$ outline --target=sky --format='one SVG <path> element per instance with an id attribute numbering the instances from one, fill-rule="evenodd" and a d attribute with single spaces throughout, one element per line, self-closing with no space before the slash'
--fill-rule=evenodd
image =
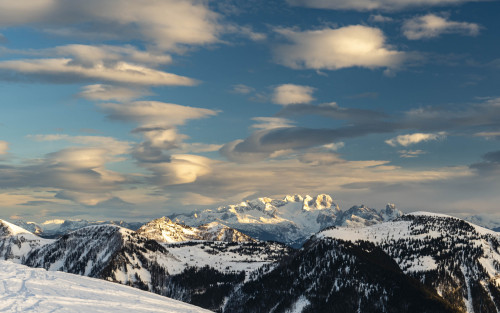
<path id="1" fill-rule="evenodd" d="M 500 200 L 500 1 L 435 0 L 141 0 L 0 0 L 0 215 L 4 218 L 39 221 L 62 218 L 145 220 L 171 214 L 215 207 L 264 196 L 280 198 L 287 194 L 330 194 L 343 209 L 362 204 L 379 209 L 391 202 L 405 212 L 420 210 L 459 214 L 496 214 Z"/>

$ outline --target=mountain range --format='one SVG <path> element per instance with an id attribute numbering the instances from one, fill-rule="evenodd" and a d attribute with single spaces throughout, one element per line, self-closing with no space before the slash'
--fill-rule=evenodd
<path id="1" fill-rule="evenodd" d="M 0 219 L 0 258 L 33 267 L 82 275 L 127 285 L 193 304 L 217 312 L 453 312 L 500 312 L 500 234 L 462 219 L 440 214 L 421 212 L 403 214 L 392 205 L 380 211 L 359 205 L 345 211 L 340 210 L 328 195 L 313 197 L 290 196 L 280 200 L 262 198 L 216 209 L 160 218 L 147 223 L 135 230 L 109 224 L 92 225 L 65 234 L 55 239 L 45 239 Z M 265 235 L 289 244 L 262 240 Z M 244 229 L 252 230 L 260 239 L 249 235 Z M 190 222 L 191 226 L 180 224 L 182 220 Z"/>
<path id="2" fill-rule="evenodd" d="M 219 207 L 215 209 L 208 209 L 187 214 L 176 214 L 169 216 L 172 220 L 185 225 L 197 226 L 215 221 L 236 229 L 248 235 L 261 240 L 270 240 L 282 242 L 288 245 L 298 248 L 310 237 L 322 229 L 332 226 L 347 226 L 352 227 L 370 225 L 397 218 L 403 214 L 394 205 L 388 204 L 386 209 L 378 211 L 364 206 L 355 206 L 346 211 L 342 211 L 329 195 L 322 194 L 314 197 L 297 195 L 287 196 L 280 200 L 265 197 L 242 202 L 238 204 Z"/>

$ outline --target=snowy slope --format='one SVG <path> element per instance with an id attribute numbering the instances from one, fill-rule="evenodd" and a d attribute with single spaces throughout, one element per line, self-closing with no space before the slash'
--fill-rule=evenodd
<path id="1" fill-rule="evenodd" d="M 274 240 L 298 247 L 312 235 L 325 228 L 334 225 L 366 226 L 400 216 L 401 212 L 392 206 L 380 212 L 373 209 L 357 207 L 349 211 L 343 212 L 329 195 L 322 194 L 315 197 L 297 195 L 285 197 L 281 200 L 266 198 L 261 198 L 232 205 L 185 214 L 171 215 L 171 219 L 180 223 L 192 226 L 198 226 L 216 221 L 242 232 L 252 237 L 262 240 Z"/>
<path id="2" fill-rule="evenodd" d="M 25 266 L 0 260 L 0 312 L 80 312 L 84 313 L 91 312 L 170 312 L 182 313 L 211 312 L 206 310 L 181 302 L 129 287 L 98 280 L 60 272 L 48 272 L 43 269 L 32 269 Z"/>
<path id="3" fill-rule="evenodd" d="M 441 214 L 422 212 L 416 212 L 404 216 L 397 220 L 361 228 L 333 228 L 325 230 L 316 235 L 316 240 L 331 239 L 339 239 L 354 242 L 361 240 L 372 242 L 381 248 L 395 260 L 404 272 L 424 282 L 435 289 L 439 295 L 451 302 L 456 304 L 466 312 L 496 312 L 500 302 L 500 234 L 457 218 Z"/>
<path id="4" fill-rule="evenodd" d="M 163 264 L 170 274 L 178 274 L 188 267 L 195 267 L 199 268 L 207 266 L 213 268 L 218 271 L 224 273 L 244 272 L 247 279 L 251 273 L 261 267 L 275 262 L 280 260 L 285 256 L 289 254 L 292 250 L 282 244 L 269 242 L 242 242 L 237 244 L 225 242 L 207 242 L 194 242 L 171 244 L 165 244 L 163 245 L 167 250 L 176 260 Z"/>
<path id="5" fill-rule="evenodd" d="M 216 241 L 235 242 L 245 242 L 254 241 L 256 240 L 234 229 L 221 224 L 217 222 L 214 222 L 196 227 L 192 227 L 180 224 L 172 221 L 169 218 L 163 217 L 147 223 L 137 230 L 138 234 L 156 241 L 170 243 L 198 240 Z"/>
<path id="6" fill-rule="evenodd" d="M 25 257 L 34 249 L 52 243 L 53 240 L 43 239 L 35 235 L 24 229 L 3 220 L 0 220 L 0 259 L 10 260 L 17 263 L 21 263 L 24 257 Z"/>
<path id="7" fill-rule="evenodd" d="M 321 240 L 309 241 L 298 251 L 290 257 L 279 262 L 269 271 L 264 271 L 254 276 L 229 296 L 222 310 L 224 313 L 313 312 L 347 313 L 363 312 L 439 313 L 457 313 L 464 312 L 453 308 L 450 303 L 441 299 L 433 289 L 425 286 L 402 272 L 396 263 L 380 248 L 368 242 L 354 243 L 331 239 Z"/>

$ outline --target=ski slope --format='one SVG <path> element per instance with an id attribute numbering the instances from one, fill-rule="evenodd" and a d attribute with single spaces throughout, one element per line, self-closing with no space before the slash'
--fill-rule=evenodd
<path id="1" fill-rule="evenodd" d="M 34 269 L 11 262 L 0 260 L 0 312 L 36 312 L 40 313 L 51 312 L 80 312 L 84 313 L 99 312 L 159 312 L 192 313 L 205 313 L 212 312 L 185 303 L 126 286 L 91 278 L 59 272 L 49 272 L 43 269 Z"/>

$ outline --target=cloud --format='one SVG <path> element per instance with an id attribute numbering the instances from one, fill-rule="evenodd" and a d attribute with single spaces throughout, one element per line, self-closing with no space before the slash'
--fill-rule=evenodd
<path id="1" fill-rule="evenodd" d="M 283 36 L 290 43 L 279 45 L 275 50 L 275 60 L 282 65 L 295 69 L 335 70 L 343 68 L 356 67 L 373 68 L 398 68 L 407 58 L 404 52 L 398 51 L 387 45 L 385 36 L 380 29 L 361 25 L 353 25 L 335 29 L 327 28 L 318 30 L 300 31 L 284 28 L 276 29 L 276 32 Z"/>
<path id="2" fill-rule="evenodd" d="M 480 30 L 480 25 L 473 23 L 451 21 L 444 17 L 433 14 L 427 14 L 427 15 L 415 17 L 405 21 L 402 27 L 403 34 L 409 39 L 412 40 L 425 39 L 438 37 L 443 34 L 454 34 L 452 33 L 474 36 L 478 35 Z"/>
<path id="3" fill-rule="evenodd" d="M 322 9 L 343 10 L 369 11 L 373 10 L 396 11 L 418 7 L 451 5 L 460 4 L 467 2 L 475 2 L 478 0 L 356 0 L 352 1 L 336 0 L 286 0 L 291 5 Z"/>
<path id="4" fill-rule="evenodd" d="M 500 131 L 492 132 L 493 131 L 489 131 L 487 132 L 479 132 L 474 134 L 474 136 L 478 137 L 482 137 L 488 139 L 495 139 L 499 140 L 500 138 Z"/>
<path id="5" fill-rule="evenodd" d="M 470 168 L 476 170 L 482 175 L 489 176 L 493 176 L 497 177 L 500 172 L 500 150 L 496 151 L 492 151 L 487 153 L 482 156 L 483 161 L 470 165 Z"/>
<path id="6" fill-rule="evenodd" d="M 56 193 L 55 198 L 65 200 L 67 200 L 88 206 L 95 206 L 102 203 L 110 200 L 114 198 L 111 194 L 106 193 L 98 194 L 92 194 L 66 190 L 62 190 Z"/>
<path id="7" fill-rule="evenodd" d="M 203 118 L 216 115 L 218 112 L 214 110 L 180 105 L 155 101 L 138 101 L 123 104 L 115 103 L 103 103 L 96 105 L 106 113 L 108 118 L 115 120 L 138 123 L 143 126 L 168 126 L 183 125 L 187 120 Z"/>
<path id="8" fill-rule="evenodd" d="M 89 0 L 84 2 L 64 0 L 42 0 L 27 4 L 23 2 L 14 5 L 11 1 L 0 1 L 0 26 L 7 27 L 28 24 L 37 26 L 56 34 L 111 39 L 137 39 L 153 45 L 155 49 L 182 52 L 187 46 L 211 44 L 218 41 L 219 34 L 223 30 L 219 22 L 220 16 L 211 10 L 205 1 L 197 0 L 146 0 L 138 2 L 134 0 Z"/>
<path id="9" fill-rule="evenodd" d="M 3 155 L 7 154 L 8 148 L 9 150 L 9 146 L 8 142 L 0 140 L 0 155 Z"/>
<path id="10" fill-rule="evenodd" d="M 99 65 L 114 64 L 121 61 L 138 64 L 156 65 L 163 64 L 168 64 L 172 62 L 172 56 L 161 53 L 155 53 L 148 51 L 142 51 L 130 45 L 121 46 L 101 45 L 96 46 L 79 44 L 71 44 L 48 49 L 24 51 L 23 53 L 27 54 L 31 53 L 37 55 L 51 56 L 55 55 L 64 56 L 71 56 L 73 65 L 80 65 L 84 67 L 92 67 Z"/>
<path id="11" fill-rule="evenodd" d="M 224 145 L 218 144 L 217 144 L 195 143 L 197 142 L 193 143 L 181 143 L 176 151 L 177 152 L 178 151 L 184 153 L 198 153 L 211 152 L 218 151 Z"/>
<path id="12" fill-rule="evenodd" d="M 386 23 L 394 21 L 394 19 L 390 17 L 381 15 L 379 14 L 372 14 L 371 16 L 370 14 L 369 21 L 371 22 L 382 23 Z"/>
<path id="13" fill-rule="evenodd" d="M 284 105 L 304 103 L 309 103 L 316 99 L 312 95 L 315 89 L 316 88 L 311 87 L 292 84 L 282 84 L 284 85 L 277 86 L 274 90 L 273 98 L 273 102 L 277 104 Z"/>
<path id="14" fill-rule="evenodd" d="M 300 155 L 298 159 L 300 162 L 316 166 L 323 166 L 336 164 L 341 163 L 345 163 L 346 161 L 340 158 L 337 154 L 331 153 L 305 153 Z"/>
<path id="15" fill-rule="evenodd" d="M 131 144 L 130 142 L 118 140 L 112 137 L 100 136 L 72 136 L 64 134 L 38 134 L 36 135 L 29 135 L 28 138 L 41 142 L 50 141 L 65 141 L 76 144 L 95 147 L 102 148 L 111 151 L 112 155 L 116 155 L 125 154 L 129 152 Z"/>
<path id="16" fill-rule="evenodd" d="M 385 141 L 385 143 L 389 145 L 394 147 L 400 145 L 405 147 L 422 142 L 443 139 L 447 133 L 441 132 L 436 134 L 430 133 L 417 133 L 402 135 L 396 137 Z"/>
<path id="17" fill-rule="evenodd" d="M 401 158 L 413 158 L 418 157 L 418 156 L 426 153 L 425 151 L 421 150 L 399 150 L 398 153 L 399 153 Z"/>
<path id="18" fill-rule="evenodd" d="M 146 166 L 150 169 L 156 170 L 161 167 L 155 166 L 151 166 L 146 163 L 155 163 L 172 162 L 172 157 L 164 151 L 176 149 L 179 151 L 190 149 L 197 150 L 195 146 L 190 147 L 182 142 L 189 137 L 178 133 L 176 126 L 183 125 L 189 120 L 205 118 L 216 115 L 218 112 L 214 110 L 180 105 L 155 101 L 137 101 L 126 103 L 100 103 L 96 105 L 104 111 L 109 119 L 136 123 L 141 126 L 131 132 L 142 136 L 143 141 L 135 145 L 132 152 L 132 156 L 138 161 L 140 166 Z M 198 149 L 211 149 L 214 147 L 203 146 L 199 146 Z"/>
<path id="19" fill-rule="evenodd" d="M 326 144 L 321 147 L 331 151 L 336 151 L 344 147 L 345 146 L 344 142 L 336 142 L 338 143 L 334 143 Z"/>
<path id="20" fill-rule="evenodd" d="M 46 155 L 42 158 L 27 161 L 22 164 L 10 166 L 0 166 L 0 174 L 2 178 L 0 189 L 11 189 L 22 188 L 28 190 L 48 190 L 59 199 L 69 200 L 86 205 L 94 205 L 113 198 L 113 192 L 119 190 L 129 180 L 126 175 L 107 169 L 107 164 L 124 160 L 123 155 L 130 152 L 130 143 L 117 140 L 111 137 L 91 136 L 70 136 L 62 134 L 50 134 L 48 135 L 33 135 L 28 137 L 40 142 L 51 141 L 65 141 L 78 145 L 65 148 Z M 37 201 L 40 199 L 26 196 L 24 201 Z M 73 197 L 69 195 L 80 195 Z"/>
<path id="21" fill-rule="evenodd" d="M 154 173 L 152 180 L 155 184 L 162 186 L 178 185 L 183 184 L 193 183 L 200 177 L 211 173 L 211 164 L 215 162 L 202 156 L 183 154 L 177 155 L 173 154 L 169 162 L 153 163 L 148 164 L 148 168 Z"/>
<path id="22" fill-rule="evenodd" d="M 52 190 L 63 190 L 77 192 L 87 194 L 88 198 L 106 198 L 108 194 L 115 190 L 120 189 L 120 185 L 126 182 L 127 178 L 122 174 L 107 169 L 105 164 L 121 160 L 114 152 L 103 147 L 69 147 L 47 155 L 41 159 L 31 161 L 30 164 L 11 166 L 0 166 L 0 174 L 2 177 L 0 184 L 0 189 L 17 188 L 40 188 Z"/>
<path id="23" fill-rule="evenodd" d="M 249 94 L 255 91 L 256 90 L 252 87 L 242 84 L 236 84 L 238 85 L 233 85 L 232 88 L 231 92 L 239 94 Z"/>
<path id="24" fill-rule="evenodd" d="M 179 147 L 183 139 L 187 139 L 187 136 L 177 133 L 177 129 L 174 127 L 142 127 L 132 130 L 133 133 L 138 133 L 142 135 L 143 141 L 135 146 L 132 153 L 133 157 L 140 162 L 171 162 L 171 157 L 165 153 L 164 150 L 170 150 Z"/>
<path id="25" fill-rule="evenodd" d="M 52 82 L 53 83 L 68 83 L 92 81 L 101 81 L 118 83 L 144 85 L 147 86 L 170 85 L 191 86 L 198 82 L 190 78 L 157 70 L 150 68 L 120 61 L 112 64 L 99 63 L 89 67 L 74 63 L 74 59 L 68 58 L 48 58 L 46 59 L 35 59 L 13 60 L 4 61 L 0 62 L 0 78 L 11 80 Z"/>
<path id="26" fill-rule="evenodd" d="M 77 95 L 86 99 L 96 101 L 107 101 L 111 100 L 122 101 L 128 101 L 144 97 L 151 94 L 147 89 L 130 87 L 108 85 L 104 84 L 95 84 L 82 87 L 82 91 Z"/>
<path id="27" fill-rule="evenodd" d="M 404 112 L 403 116 L 399 117 L 400 123 L 399 129 L 416 129 L 422 132 L 450 131 L 459 129 L 476 128 L 476 132 L 480 129 L 496 130 L 500 124 L 500 98 L 487 98 L 481 102 L 464 105 L 455 104 L 451 107 L 445 106 L 431 106 L 412 109 Z"/>
<path id="28" fill-rule="evenodd" d="M 267 35 L 263 33 L 257 32 L 254 31 L 251 26 L 243 26 L 232 24 L 227 24 L 229 25 L 225 25 L 224 29 L 226 33 L 232 33 L 240 35 L 248 38 L 253 41 L 262 41 L 266 39 L 267 39 Z"/>
<path id="29" fill-rule="evenodd" d="M 338 107 L 335 103 L 319 105 L 302 104 L 285 106 L 275 117 L 294 116 L 299 116 L 315 114 L 338 120 L 346 120 L 347 124 L 334 128 L 320 128 L 298 127 L 290 123 L 267 128 L 263 127 L 257 129 L 245 139 L 232 141 L 224 145 L 219 152 L 231 161 L 240 162 L 254 162 L 261 161 L 283 151 L 297 151 L 317 147 L 350 138 L 354 138 L 374 134 L 393 133 L 398 131 L 407 130 L 417 131 L 417 133 L 401 135 L 386 141 L 389 145 L 398 146 L 406 146 L 426 140 L 434 140 L 442 138 L 447 134 L 453 134 L 462 135 L 473 128 L 476 132 L 481 129 L 496 129 L 500 123 L 500 99 L 492 98 L 479 103 L 449 107 L 425 107 L 411 110 L 398 114 L 389 115 L 382 112 L 360 109 Z"/>
<path id="30" fill-rule="evenodd" d="M 251 119 L 257 122 L 257 124 L 252 125 L 252 128 L 259 129 L 269 129 L 287 127 L 291 127 L 295 123 L 294 122 L 288 119 L 279 117 L 256 117 Z"/>
<path id="31" fill-rule="evenodd" d="M 389 132 L 388 127 L 376 124 L 370 125 L 367 124 L 363 127 L 347 126 L 334 129 L 322 128 L 324 129 L 317 129 L 301 127 L 285 127 L 257 130 L 244 140 L 236 140 L 226 144 L 220 150 L 221 154 L 232 161 L 245 163 L 261 161 L 274 155 L 278 152 L 283 151 L 291 152 L 329 144 L 345 138 L 352 138 L 376 132 Z"/>
<path id="32" fill-rule="evenodd" d="M 294 116 L 313 115 L 317 115 L 339 120 L 362 121 L 371 121 L 380 120 L 387 117 L 387 115 L 381 112 L 372 110 L 361 109 L 340 107 L 336 102 L 332 102 L 330 103 L 325 103 L 317 105 L 303 104 L 294 104 L 285 106 L 281 111 L 277 113 L 277 116 Z"/>

